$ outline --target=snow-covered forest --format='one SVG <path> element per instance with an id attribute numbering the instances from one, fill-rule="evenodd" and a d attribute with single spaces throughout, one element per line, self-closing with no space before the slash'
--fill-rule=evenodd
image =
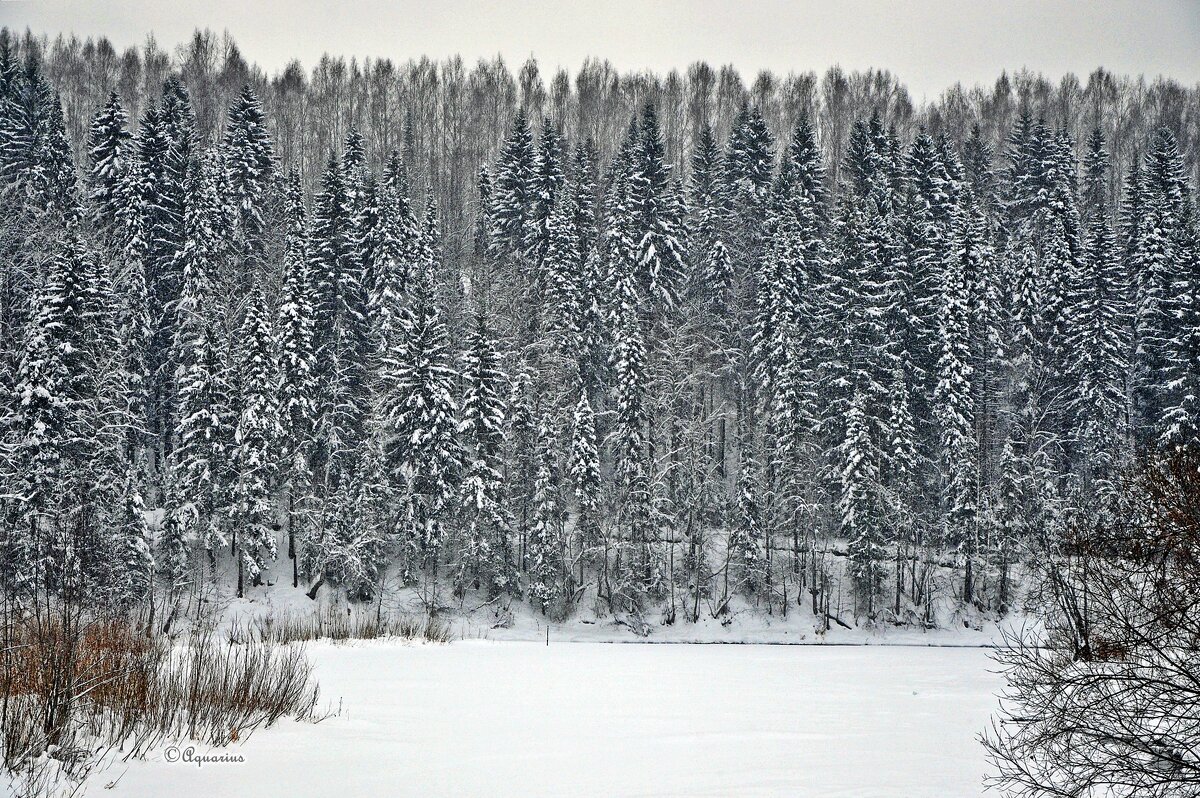
<path id="1" fill-rule="evenodd" d="M 271 77 L 245 59 L 232 41 L 203 31 L 171 53 L 152 43 L 120 54 L 106 40 L 42 39 L 5 30 L 0 35 L 0 574 L 5 596 L 67 592 L 116 611 L 147 606 L 165 618 L 202 585 L 246 596 L 268 581 L 367 602 L 387 579 L 413 587 L 432 609 L 463 595 L 512 597 L 553 618 L 570 617 L 584 600 L 601 612 L 654 612 L 670 623 L 720 616 L 733 598 L 765 614 L 809 611 L 822 622 L 932 625 L 945 609 L 999 617 L 1014 607 L 1026 536 L 1061 525 L 1117 489 L 1124 469 L 1147 453 L 1200 442 L 1200 233 L 1195 190 L 1200 173 L 1200 88 L 1096 72 L 1084 80 L 1015 73 L 918 104 L 888 72 L 744 76 L 702 63 L 665 74 L 619 74 L 604 60 L 543 76 L 537 63 L 323 59 L 308 72 L 297 62 Z"/>

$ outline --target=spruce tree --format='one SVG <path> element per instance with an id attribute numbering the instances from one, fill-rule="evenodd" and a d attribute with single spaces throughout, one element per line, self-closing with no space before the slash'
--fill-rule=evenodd
<path id="1" fill-rule="evenodd" d="M 446 329 L 441 319 L 433 282 L 434 262 L 425 262 L 414 277 L 409 304 L 402 322 L 404 333 L 402 346 L 389 356 L 384 366 L 392 372 L 393 394 L 385 398 L 385 420 L 388 433 L 386 456 L 392 483 L 404 494 L 409 520 L 408 536 L 421 565 L 435 562 L 445 538 L 445 515 L 451 510 L 461 463 L 461 453 L 456 432 L 457 404 L 454 397 L 455 373 L 452 366 Z"/>
<path id="2" fill-rule="evenodd" d="M 331 159 L 322 181 L 322 189 L 316 200 L 308 248 L 309 266 L 315 288 L 313 342 L 318 390 L 317 427 L 314 452 L 315 477 L 332 489 L 353 476 L 358 466 L 366 431 L 368 409 L 367 372 L 370 346 L 367 300 L 361 265 L 356 256 L 354 241 L 354 197 L 353 182 L 336 159 Z"/>
<path id="3" fill-rule="evenodd" d="M 530 531 L 527 557 L 530 598 L 540 606 L 544 613 L 548 613 L 549 605 L 561 596 L 565 588 L 565 540 L 560 491 L 560 477 L 553 438 L 546 414 L 543 413 L 537 430 L 536 463 L 533 492 L 533 523 Z"/>
<path id="4" fill-rule="evenodd" d="M 526 234 L 526 225 L 530 219 L 534 200 L 536 159 L 533 141 L 523 109 L 518 109 L 510 135 L 502 146 L 496 170 L 491 212 L 493 244 L 499 256 L 510 256 L 519 251 Z"/>
<path id="5" fill-rule="evenodd" d="M 171 516 L 183 536 L 191 534 L 200 539 L 205 550 L 214 558 L 217 547 L 227 544 L 225 511 L 228 499 L 229 453 L 225 434 L 230 420 L 229 382 L 213 316 L 214 292 L 211 270 L 218 243 L 214 226 L 218 214 L 213 172 L 194 162 L 189 170 L 188 185 L 189 202 L 185 212 L 185 242 L 178 259 L 184 283 L 177 311 L 179 325 L 174 339 L 172 361 L 176 366 L 175 382 L 178 397 L 176 439 L 173 454 Z M 160 559 L 171 564 L 175 558 L 170 554 Z"/>
<path id="6" fill-rule="evenodd" d="M 635 307 L 629 298 L 634 295 L 630 285 L 623 292 L 618 325 L 613 334 L 612 366 L 614 379 L 615 411 L 614 447 L 620 492 L 620 508 L 618 520 L 633 550 L 632 556 L 638 568 L 637 577 L 644 587 L 652 581 L 652 557 L 649 539 L 652 501 L 646 432 L 646 358 L 645 345 Z"/>
<path id="7" fill-rule="evenodd" d="M 966 563 L 965 602 L 972 599 L 972 572 L 976 538 L 975 523 L 978 458 L 974 428 L 976 419 L 972 388 L 973 369 L 970 355 L 971 313 L 968 275 L 980 270 L 980 260 L 986 256 L 979 234 L 981 225 L 978 213 L 963 213 L 958 218 L 951 250 L 942 272 L 939 336 L 941 344 L 934 404 L 940 439 L 940 470 L 944 532 L 947 543 L 963 554 Z"/>
<path id="8" fill-rule="evenodd" d="M 569 468 L 574 488 L 578 531 L 585 550 L 590 549 L 598 544 L 600 533 L 600 510 L 601 468 L 594 413 L 585 390 L 581 390 L 572 418 L 571 429 L 571 442 Z"/>
<path id="9" fill-rule="evenodd" d="M 462 555 L 462 570 L 459 580 L 460 588 L 469 582 L 476 587 L 486 586 L 489 591 L 502 592 L 514 586 L 513 559 L 508 535 L 509 527 L 502 496 L 504 426 L 506 413 L 505 400 L 505 375 L 501 368 L 498 347 L 485 313 L 479 312 L 469 334 L 464 352 L 462 373 L 463 391 L 462 406 L 457 430 L 464 446 L 465 466 L 461 490 L 462 513 L 466 529 L 466 548 Z"/>
<path id="10" fill-rule="evenodd" d="M 241 255 L 247 269 L 255 268 L 262 252 L 266 221 L 264 216 L 274 178 L 275 159 L 261 104 L 252 88 L 247 84 L 229 109 L 224 142 L 227 179 L 231 194 L 230 200 L 236 210 L 237 222 L 235 233 L 240 243 Z"/>
<path id="11" fill-rule="evenodd" d="M 632 226 L 630 232 L 636 266 L 636 282 L 642 294 L 660 312 L 676 305 L 688 274 L 683 223 L 683 206 L 678 186 L 673 184 L 664 156 L 665 146 L 658 126 L 657 115 L 653 105 L 647 104 L 642 115 L 640 132 L 629 177 L 629 200 Z"/>
<path id="12" fill-rule="evenodd" d="M 880 525 L 878 495 L 878 453 L 871 436 L 870 423 L 865 413 L 863 395 L 857 392 L 852 399 L 846 425 L 846 436 L 841 449 L 841 496 L 839 505 L 842 537 L 846 540 L 850 559 L 850 569 L 860 600 L 865 603 L 866 616 L 873 619 L 877 610 L 878 596 L 882 580 L 885 553 Z"/>
<path id="13" fill-rule="evenodd" d="M 88 170 L 86 181 L 88 196 L 88 217 L 96 228 L 109 234 L 119 227 L 125 212 L 124 205 L 137 199 L 126 194 L 125 189 L 133 159 L 131 136 L 127 129 L 127 116 L 115 92 L 110 94 L 107 103 L 93 117 L 88 138 Z"/>
<path id="14" fill-rule="evenodd" d="M 64 560 L 71 483 L 82 464 L 72 450 L 79 443 L 84 365 L 79 334 L 84 307 L 82 263 L 77 245 L 69 240 L 50 262 L 48 274 L 34 296 L 33 311 L 25 331 L 20 362 L 16 378 L 12 427 L 14 488 L 20 498 L 14 510 L 18 513 L 17 530 L 7 539 L 6 578 L 10 588 L 19 593 L 53 587 L 72 565 Z"/>
<path id="15" fill-rule="evenodd" d="M 243 596 L 243 576 L 247 574 L 255 585 L 261 584 L 262 572 L 276 555 L 274 496 L 277 465 L 277 441 L 279 432 L 277 372 L 267 302 L 261 290 L 254 290 L 249 298 L 241 331 L 238 380 L 240 412 L 238 417 L 232 455 L 237 481 L 233 498 L 239 559 L 238 595 Z"/>
<path id="16" fill-rule="evenodd" d="M 1120 457 L 1120 441 L 1124 438 L 1125 384 L 1129 319 L 1126 282 L 1109 218 L 1106 201 L 1107 157 L 1101 132 L 1097 127 L 1089 138 L 1084 204 L 1089 214 L 1086 248 L 1069 280 L 1069 329 L 1065 343 L 1074 384 L 1071 435 L 1080 458 L 1078 466 L 1085 493 L 1092 492 L 1094 483 L 1111 485 Z"/>

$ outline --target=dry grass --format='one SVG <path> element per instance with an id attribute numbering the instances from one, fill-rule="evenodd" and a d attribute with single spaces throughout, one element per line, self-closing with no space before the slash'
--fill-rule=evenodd
<path id="1" fill-rule="evenodd" d="M 267 638 L 224 643 L 210 630 L 199 630 L 180 641 L 144 636 L 125 620 L 92 620 L 79 624 L 68 617 L 65 621 L 25 621 L 4 627 L 0 659 L 0 763 L 25 781 L 28 795 L 48 792 L 46 765 L 50 760 L 58 772 L 78 781 L 102 751 L 117 751 L 126 757 L 139 756 L 164 742 L 188 738 L 214 745 L 226 745 L 285 717 L 312 718 L 318 694 L 303 646 L 283 646 Z"/>
<path id="2" fill-rule="evenodd" d="M 249 624 L 234 626 L 230 632 L 230 640 L 256 639 L 260 641 L 284 644 L 319 640 L 344 641 L 389 638 L 445 643 L 453 639 L 452 629 L 448 624 L 430 615 L 386 614 L 351 615 L 333 608 L 329 608 L 318 612 L 302 614 L 294 613 L 260 618 Z"/>

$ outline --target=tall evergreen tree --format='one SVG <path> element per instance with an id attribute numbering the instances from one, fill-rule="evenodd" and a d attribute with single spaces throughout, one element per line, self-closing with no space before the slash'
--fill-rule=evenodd
<path id="1" fill-rule="evenodd" d="M 217 547 L 227 544 L 225 509 L 228 502 L 229 454 L 226 436 L 231 409 L 229 382 L 213 316 L 214 292 L 211 269 L 218 244 L 215 226 L 218 216 L 215 183 L 213 171 L 194 162 L 189 170 L 188 187 L 189 202 L 185 212 L 185 242 L 179 256 L 184 285 L 177 311 L 179 324 L 174 340 L 172 361 L 176 364 L 175 382 L 178 394 L 178 419 L 171 479 L 172 520 L 185 535 L 196 535 L 212 557 Z"/>
<path id="2" fill-rule="evenodd" d="M 509 528 L 502 496 L 504 424 L 506 413 L 504 384 L 506 379 L 500 364 L 500 354 L 485 314 L 480 311 L 470 332 L 463 356 L 463 397 L 458 429 L 465 451 L 465 465 L 461 494 L 467 542 L 462 557 L 461 585 L 470 580 L 477 587 L 486 585 L 490 591 L 502 592 L 514 586 L 514 561 L 508 536 Z"/>
<path id="3" fill-rule="evenodd" d="M 416 560 L 423 565 L 436 561 L 445 538 L 445 516 L 451 510 L 462 458 L 456 431 L 457 404 L 454 397 L 455 373 L 452 366 L 447 333 L 439 311 L 433 281 L 433 262 L 425 262 L 414 277 L 410 301 L 403 320 L 404 334 L 402 346 L 388 358 L 384 366 L 393 372 L 394 395 L 385 398 L 385 419 L 388 432 L 387 459 L 392 481 L 405 495 L 409 542 Z"/>
<path id="4" fill-rule="evenodd" d="M 227 178 L 231 194 L 230 200 L 236 209 L 237 225 L 235 233 L 240 241 L 241 254 L 247 271 L 257 267 L 257 260 L 261 257 L 266 223 L 264 216 L 274 178 L 275 167 L 273 150 L 261 104 L 252 88 L 246 85 L 230 108 L 224 142 Z"/>
<path id="5" fill-rule="evenodd" d="M 277 373 L 266 299 L 260 290 L 254 290 L 249 298 L 241 333 L 238 380 L 240 407 L 232 455 L 238 478 L 233 498 L 236 519 L 238 555 L 238 594 L 243 595 L 243 576 L 248 575 L 256 586 L 260 583 L 268 561 L 276 556 L 274 489 L 276 484 L 277 440 L 279 430 Z"/>
<path id="6" fill-rule="evenodd" d="M 88 216 L 96 227 L 106 232 L 119 228 L 124 214 L 124 204 L 136 202 L 137 197 L 128 195 L 125 190 L 128 185 L 128 174 L 132 164 L 131 136 L 127 128 L 127 117 L 116 93 L 111 93 L 105 105 L 93 118 L 88 137 L 88 159 L 89 167 L 86 179 L 88 195 Z"/>

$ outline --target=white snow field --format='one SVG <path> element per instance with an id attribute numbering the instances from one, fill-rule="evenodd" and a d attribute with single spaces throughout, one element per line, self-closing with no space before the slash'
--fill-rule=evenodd
<path id="1" fill-rule="evenodd" d="M 976 736 L 986 725 L 1000 685 L 985 649 L 896 646 L 810 646 L 554 643 L 467 641 L 444 645 L 364 644 L 311 646 L 324 701 L 342 705 L 341 714 L 316 724 L 290 722 L 256 733 L 239 747 L 203 753 L 242 755 L 244 763 L 171 764 L 162 752 L 146 762 L 119 763 L 95 781 L 116 782 L 105 795 L 195 798 L 350 798 L 360 796 L 786 796 L 822 798 L 969 798 L 980 795 L 987 765 Z"/>

